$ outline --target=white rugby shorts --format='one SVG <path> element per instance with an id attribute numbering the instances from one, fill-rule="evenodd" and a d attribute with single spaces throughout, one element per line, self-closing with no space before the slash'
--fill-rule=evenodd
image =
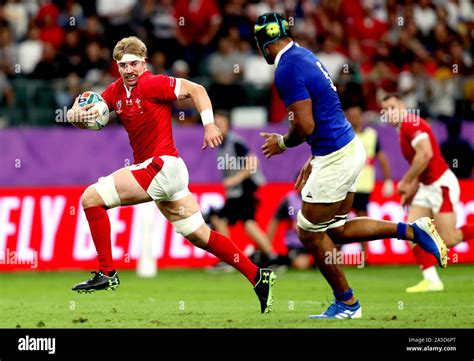
<path id="1" fill-rule="evenodd" d="M 301 193 L 303 201 L 309 203 L 334 203 L 345 199 L 348 192 L 355 192 L 356 188 L 356 182 L 361 172 L 366 160 L 366 152 L 360 140 L 356 136 L 349 143 L 342 148 L 332 153 L 322 156 L 315 156 L 311 163 L 312 171 L 303 188 Z"/>
<path id="2" fill-rule="evenodd" d="M 189 176 L 187 168 L 182 158 L 164 155 L 162 156 L 150 158 L 139 164 L 128 166 L 137 181 L 155 202 L 166 201 L 175 201 L 181 199 L 191 193 L 188 188 L 189 180 Z"/>
<path id="3" fill-rule="evenodd" d="M 428 185 L 421 183 L 418 190 L 413 199 L 411 205 L 414 206 L 418 206 L 428 208 L 432 210 L 433 214 L 454 212 L 454 206 L 460 201 L 460 188 L 458 179 L 450 169 L 447 169 L 436 181 Z"/>

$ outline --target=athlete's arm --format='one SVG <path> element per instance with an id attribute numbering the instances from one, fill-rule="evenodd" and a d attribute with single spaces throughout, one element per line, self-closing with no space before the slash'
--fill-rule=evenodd
<path id="1" fill-rule="evenodd" d="M 415 148 L 414 146 L 416 152 L 411 165 L 409 169 L 402 179 L 408 183 L 412 182 L 417 179 L 421 173 L 425 170 L 433 156 L 433 152 L 431 144 L 429 138 L 425 138 L 416 143 Z"/>
<path id="2" fill-rule="evenodd" d="M 216 147 L 222 143 L 223 139 L 222 135 L 219 129 L 215 126 L 212 111 L 212 104 L 205 88 L 201 85 L 182 78 L 179 78 L 180 85 L 178 99 L 182 100 L 183 99 L 191 98 L 196 109 L 201 115 L 203 122 L 205 131 L 204 138 L 204 143 L 202 149 L 205 149 L 208 145 L 212 148 Z"/>
<path id="3" fill-rule="evenodd" d="M 310 98 L 298 101 L 288 106 L 289 119 L 290 123 L 289 133 L 283 136 L 283 140 L 286 147 L 294 147 L 299 145 L 304 142 L 309 135 L 313 133 L 315 126 L 312 110 L 312 102 Z"/>
<path id="4" fill-rule="evenodd" d="M 282 136 L 276 133 L 261 133 L 260 135 L 266 138 L 265 144 L 261 147 L 265 156 L 269 158 L 274 155 L 282 153 L 287 147 L 295 147 L 303 143 L 306 139 L 314 130 L 315 125 L 312 112 L 312 102 L 310 98 L 297 101 L 287 107 L 289 115 L 290 126 L 288 134 Z"/>
<path id="5" fill-rule="evenodd" d="M 416 152 L 411 165 L 409 169 L 399 182 L 397 186 L 398 193 L 402 194 L 401 205 L 409 205 L 418 190 L 419 185 L 418 176 L 425 170 L 433 156 L 433 152 L 429 138 L 424 138 L 417 142 L 414 147 Z"/>
<path id="6" fill-rule="evenodd" d="M 67 112 L 67 121 L 77 128 L 82 129 L 89 129 L 87 125 L 90 121 L 92 126 L 95 122 L 95 120 L 99 114 L 97 109 L 89 111 L 89 109 L 95 105 L 93 104 L 89 104 L 82 107 L 79 104 L 80 95 L 77 96 L 73 105 Z"/>

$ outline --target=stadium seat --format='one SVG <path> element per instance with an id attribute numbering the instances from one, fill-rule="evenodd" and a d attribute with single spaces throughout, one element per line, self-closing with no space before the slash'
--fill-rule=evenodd
<path id="1" fill-rule="evenodd" d="M 268 115 L 266 107 L 252 106 L 242 106 L 234 108 L 231 112 L 231 122 L 233 127 L 240 128 L 260 128 L 265 126 L 267 122 L 267 117 Z"/>

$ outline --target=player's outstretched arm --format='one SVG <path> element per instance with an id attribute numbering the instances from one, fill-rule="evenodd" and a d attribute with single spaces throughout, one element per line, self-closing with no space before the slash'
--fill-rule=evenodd
<path id="1" fill-rule="evenodd" d="M 204 149 L 208 146 L 212 148 L 216 147 L 222 143 L 223 137 L 219 129 L 215 126 L 211 100 L 210 99 L 205 88 L 201 85 L 182 78 L 180 80 L 180 89 L 178 99 L 184 99 L 191 98 L 197 111 L 200 113 L 205 130 L 203 148 Z"/>
<path id="2" fill-rule="evenodd" d="M 89 104 L 82 107 L 79 105 L 79 101 L 80 95 L 76 97 L 73 107 L 67 111 L 67 121 L 77 128 L 82 129 L 89 129 L 88 127 L 89 121 L 92 126 L 94 124 L 95 120 L 99 114 L 97 109 L 89 110 L 95 104 Z"/>

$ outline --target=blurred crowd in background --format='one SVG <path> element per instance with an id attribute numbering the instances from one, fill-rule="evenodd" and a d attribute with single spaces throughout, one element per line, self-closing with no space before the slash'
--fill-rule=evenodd
<path id="1" fill-rule="evenodd" d="M 233 110 L 250 107 L 258 112 L 242 113 L 262 118 L 264 123 L 276 123 L 285 120 L 287 115 L 273 85 L 274 66 L 268 66 L 256 48 L 253 36 L 253 26 L 258 15 L 271 11 L 283 12 L 289 19 L 294 40 L 313 51 L 327 68 L 337 87 L 344 106 L 360 105 L 370 121 L 380 116 L 377 98 L 381 92 L 401 91 L 409 109 L 418 109 L 423 117 L 445 122 L 474 120 L 474 91 L 473 58 L 474 11 L 470 0 L 288 0 L 282 1 L 205 0 L 0 0 L 0 126 L 56 125 L 55 111 L 71 105 L 75 96 L 84 90 L 101 91 L 119 75 L 111 55 L 114 45 L 123 37 L 137 35 L 147 43 L 149 68 L 153 72 L 194 79 L 207 87 L 215 109 Z M 174 114 L 176 123 L 185 124 L 200 122 L 191 102 L 176 102 Z"/>

